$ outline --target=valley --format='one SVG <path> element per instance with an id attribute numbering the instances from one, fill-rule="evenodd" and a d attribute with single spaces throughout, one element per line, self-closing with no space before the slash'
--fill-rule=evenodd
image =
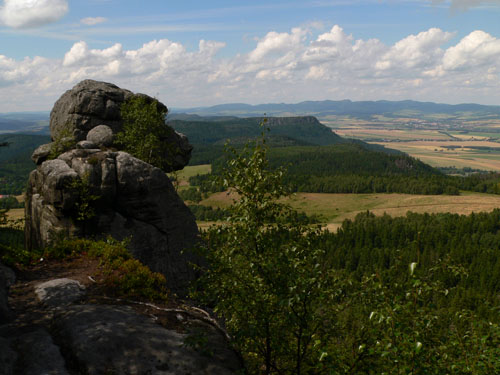
<path id="1" fill-rule="evenodd" d="M 284 204 L 289 204 L 292 208 L 309 216 L 319 216 L 321 225 L 331 231 L 336 231 L 345 220 L 353 220 L 357 214 L 369 211 L 377 216 L 387 214 L 394 217 L 406 216 L 408 211 L 416 213 L 451 213 L 463 215 L 467 215 L 473 212 L 489 212 L 500 207 L 500 196 L 495 194 L 489 194 L 470 192 L 462 192 L 460 196 L 440 195 L 388 194 L 381 193 L 367 194 L 345 194 L 307 193 L 293 193 L 289 198 L 282 200 Z M 217 192 L 200 201 L 198 204 L 215 208 L 228 208 L 237 196 L 224 192 Z M 178 175 L 181 191 L 187 189 L 189 185 L 188 178 L 197 174 L 206 174 L 210 172 L 209 164 L 199 166 L 187 166 Z M 198 220 L 199 227 L 204 228 L 213 223 Z"/>
<path id="2" fill-rule="evenodd" d="M 361 140 L 372 144 L 376 144 L 406 153 L 434 167 L 440 168 L 444 167 L 467 168 L 478 169 L 488 171 L 500 171 L 500 120 L 495 117 L 480 120 L 476 117 L 466 118 L 452 118 L 444 116 L 439 122 L 425 120 L 420 117 L 413 118 L 387 117 L 373 116 L 369 120 L 347 117 L 328 116 L 319 120 L 328 126 L 337 134 L 343 137 Z"/>

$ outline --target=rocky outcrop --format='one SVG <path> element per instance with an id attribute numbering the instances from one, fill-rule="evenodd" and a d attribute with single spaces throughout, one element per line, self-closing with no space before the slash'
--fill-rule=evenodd
<path id="1" fill-rule="evenodd" d="M 219 326 L 205 320 L 199 311 L 165 308 L 138 302 L 134 306 L 87 303 L 84 296 L 85 290 L 77 280 L 63 278 L 50 280 L 33 285 L 40 300 L 22 307 L 16 320 L 7 325 L 0 325 L 0 375 L 81 374 L 98 375 L 105 374 L 128 375 L 133 374 L 178 375 L 186 374 L 225 375 L 240 373 L 243 368 L 240 359 L 230 347 L 224 333 Z M 152 306 L 157 309 L 150 313 L 147 306 Z"/>
<path id="2" fill-rule="evenodd" d="M 52 139 L 56 139 L 67 130 L 71 130 L 77 141 L 84 140 L 88 132 L 93 128 L 99 125 L 104 124 L 108 125 L 116 132 L 120 131 L 122 126 L 122 122 L 120 114 L 120 106 L 129 98 L 134 94 L 131 91 L 119 88 L 114 84 L 89 80 L 84 80 L 71 89 L 65 92 L 56 102 L 50 114 L 50 130 Z"/>
<path id="3" fill-rule="evenodd" d="M 185 333 L 168 330 L 157 324 L 151 318 L 138 314 L 129 306 L 122 307 L 107 305 L 79 305 L 71 307 L 58 317 L 55 330 L 62 346 L 75 363 L 89 375 L 100 375 L 111 371 L 115 374 L 211 374 L 224 375 L 234 374 L 240 366 L 237 358 L 217 332 L 212 331 L 208 326 L 203 326 L 204 339 L 210 343 L 210 347 L 205 349 L 209 355 L 204 355 L 188 344 L 190 335 L 189 330 Z"/>
<path id="4" fill-rule="evenodd" d="M 130 239 L 130 249 L 133 255 L 153 270 L 165 274 L 170 289 L 181 294 L 186 292 L 188 283 L 195 277 L 189 264 L 198 260 L 188 251 L 196 242 L 198 232 L 194 217 L 178 196 L 165 172 L 117 149 L 114 141 L 116 133 L 122 129 L 123 123 L 120 114 L 120 107 L 129 98 L 138 95 L 150 102 L 154 99 L 143 94 L 136 94 L 109 83 L 85 80 L 63 94 L 55 104 L 51 114 L 50 127 L 53 143 L 39 147 L 31 156 L 37 167 L 30 175 L 25 206 L 26 225 L 25 229 L 26 245 L 28 249 L 45 247 L 58 232 L 68 236 L 86 236 L 95 237 L 110 235 L 116 239 Z M 182 169 L 189 160 L 192 147 L 185 136 L 172 130 L 164 141 L 172 145 L 167 164 L 173 169 Z M 75 140 L 63 141 L 72 148 L 49 161 L 49 156 L 54 157 L 54 150 L 59 150 L 62 136 L 69 133 L 73 134 Z M 160 107 L 166 111 L 166 107 L 160 103 Z"/>
<path id="5" fill-rule="evenodd" d="M 67 91 L 57 100 L 50 114 L 50 129 L 52 140 L 58 139 L 64 136 L 73 135 L 76 142 L 88 140 L 99 146 L 110 147 L 112 143 L 109 134 L 103 134 L 100 125 L 106 125 L 115 134 L 123 129 L 123 121 L 120 114 L 122 104 L 131 97 L 138 96 L 145 98 L 146 103 L 151 103 L 154 99 L 144 94 L 135 94 L 128 90 L 120 88 L 113 84 L 91 80 L 84 80 L 71 89 Z M 192 147 L 185 136 L 172 130 L 162 141 L 172 145 L 171 150 L 175 150 L 174 155 L 164 155 L 172 159 L 169 164 L 173 170 L 179 170 L 188 164 L 191 155 Z M 37 164 L 46 160 L 39 157 L 40 151 L 33 157 Z M 159 102 L 158 107 L 166 112 L 168 107 Z M 99 127 L 99 131 L 92 130 Z"/>
<path id="6" fill-rule="evenodd" d="M 57 159 L 46 161 L 30 174 L 25 211 L 26 221 L 25 236 L 28 249 L 45 247 L 58 232 L 67 235 L 97 237 L 110 235 L 119 241 L 130 237 L 130 250 L 134 256 L 155 271 L 165 275 L 169 286 L 173 291 L 184 294 L 190 281 L 195 278 L 190 263 L 197 263 L 196 257 L 188 250 L 195 245 L 198 232 L 195 218 L 176 193 L 169 179 L 164 172 L 124 152 L 104 151 L 97 149 L 75 149 L 60 155 Z M 87 200 L 92 196 L 96 200 Z"/>

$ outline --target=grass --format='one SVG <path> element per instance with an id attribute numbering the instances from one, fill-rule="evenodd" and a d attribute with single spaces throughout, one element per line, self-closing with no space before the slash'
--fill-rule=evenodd
<path id="1" fill-rule="evenodd" d="M 7 212 L 7 216 L 9 220 L 13 220 L 24 219 L 24 208 L 14 208 L 16 209 L 11 209 Z"/>
<path id="2" fill-rule="evenodd" d="M 392 216 L 404 216 L 409 211 L 420 213 L 431 213 L 448 212 L 460 214 L 469 214 L 473 212 L 490 211 L 496 208 L 500 208 L 500 196 L 496 195 L 475 193 L 463 193 L 459 196 L 433 195 L 385 194 L 331 194 L 309 193 L 299 193 L 286 200 L 294 209 L 304 212 L 308 215 L 321 215 L 329 230 L 336 230 L 345 219 L 353 219 L 357 214 L 368 210 L 377 215 L 382 215 L 386 213 Z M 226 207 L 230 205 L 234 197 L 224 192 L 214 194 L 200 203 L 216 207 Z"/>
<path id="3" fill-rule="evenodd" d="M 179 186 L 187 186 L 189 178 L 193 176 L 206 174 L 211 173 L 211 165 L 209 164 L 204 164 L 206 165 L 187 166 L 182 169 L 182 170 L 177 172 L 177 178 L 179 182 Z"/>

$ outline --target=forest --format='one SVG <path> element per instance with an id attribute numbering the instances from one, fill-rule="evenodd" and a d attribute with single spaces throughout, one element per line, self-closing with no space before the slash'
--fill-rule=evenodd
<path id="1" fill-rule="evenodd" d="M 5 195 L 20 195 L 25 189 L 29 173 L 36 167 L 30 157 L 34 149 L 42 144 L 50 142 L 50 137 L 42 135 L 10 134 L 0 134 L 0 143 L 4 143 L 5 147 L 0 147 L 0 194 Z"/>

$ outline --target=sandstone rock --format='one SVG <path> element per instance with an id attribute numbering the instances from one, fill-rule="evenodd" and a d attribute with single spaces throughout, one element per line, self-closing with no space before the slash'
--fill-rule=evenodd
<path id="1" fill-rule="evenodd" d="M 69 128 L 73 133 L 77 141 L 84 140 L 89 130 L 98 125 L 105 123 L 109 126 L 116 132 L 120 130 L 122 125 L 120 113 L 120 107 L 123 102 L 133 95 L 129 90 L 121 89 L 114 84 L 89 80 L 84 80 L 78 84 L 72 89 L 67 91 L 58 99 L 53 108 L 50 115 L 50 125 L 51 135 L 53 139 L 57 138 L 60 133 Z"/>
<path id="2" fill-rule="evenodd" d="M 22 370 L 22 374 L 27 375 L 39 375 L 43 374 L 58 375 L 65 375 L 69 374 L 65 366 L 65 362 L 58 346 L 55 345 L 49 332 L 43 328 L 40 328 L 35 331 L 26 333 L 16 339 L 16 349 L 20 355 L 17 364 L 17 368 Z"/>
<path id="3" fill-rule="evenodd" d="M 50 126 L 51 136 L 54 141 L 67 131 L 71 132 L 77 142 L 87 139 L 100 146 L 101 135 L 94 137 L 93 132 L 88 139 L 88 132 L 103 124 L 107 125 L 114 135 L 123 129 L 123 122 L 120 112 L 121 105 L 132 96 L 140 96 L 146 99 L 147 103 L 151 103 L 154 99 L 144 94 L 134 94 L 128 90 L 122 89 L 110 83 L 101 82 L 90 80 L 84 80 L 63 94 L 54 105 L 50 117 Z M 192 147 L 184 136 L 172 130 L 167 140 L 163 138 L 162 142 L 167 142 L 172 145 L 171 149 L 176 151 L 174 155 L 164 155 L 169 159 L 172 169 L 168 171 L 181 169 L 188 164 L 191 155 Z M 164 104 L 159 103 L 161 109 L 168 110 Z M 108 135 L 104 147 L 109 147 Z"/>
<path id="4" fill-rule="evenodd" d="M 36 285 L 35 289 L 35 293 L 40 301 L 46 305 L 52 307 L 58 307 L 68 305 L 81 299 L 85 294 L 85 287 L 81 284 L 78 281 L 66 278 L 59 279 L 55 279 Z"/>
<path id="5" fill-rule="evenodd" d="M 0 324 L 5 323 L 11 319 L 12 315 L 8 305 L 8 295 L 9 289 L 15 282 L 16 277 L 14 271 L 0 263 Z"/>
<path id="6" fill-rule="evenodd" d="M 176 193 L 169 179 L 164 172 L 124 152 L 76 149 L 60 155 L 58 159 L 44 162 L 30 176 L 25 206 L 26 226 L 25 235 L 28 248 L 44 248 L 50 241 L 50 232 L 60 232 L 80 236 L 103 236 L 110 235 L 117 239 L 131 238 L 130 249 L 131 253 L 154 271 L 160 272 L 166 276 L 168 286 L 175 292 L 185 295 L 189 283 L 196 276 L 189 263 L 198 263 L 199 259 L 188 250 L 196 244 L 198 233 L 195 218 Z M 94 204 L 95 216 L 83 221 L 73 220 L 79 200 L 78 192 L 68 188 L 67 181 L 86 179 L 90 194 L 100 197 Z"/>
<path id="7" fill-rule="evenodd" d="M 99 149 L 99 147 L 94 143 L 90 141 L 86 140 L 85 141 L 81 141 L 77 143 L 76 147 L 78 148 L 76 149 Z"/>
<path id="8" fill-rule="evenodd" d="M 51 150 L 53 143 L 48 143 L 50 144 L 44 144 L 38 147 L 33 153 L 31 157 L 31 158 L 36 165 L 40 165 L 42 162 L 46 161 L 51 151 Z"/>
<path id="9" fill-rule="evenodd" d="M 136 313 L 132 308 L 102 305 L 81 305 L 70 307 L 55 319 L 58 341 L 72 361 L 78 364 L 82 373 L 93 375 L 110 373 L 117 374 L 144 374 L 183 375 L 191 374 L 218 375 L 233 374 L 241 369 L 237 356 L 227 346 L 223 338 L 210 330 L 206 330 L 209 337 L 211 356 L 204 355 L 186 344 L 187 334 L 165 329 L 148 317 Z"/>
<path id="10" fill-rule="evenodd" d="M 89 141 L 95 144 L 99 147 L 110 147 L 113 143 L 114 136 L 112 130 L 109 126 L 105 125 L 98 125 L 89 131 L 86 138 L 88 142 Z"/>

